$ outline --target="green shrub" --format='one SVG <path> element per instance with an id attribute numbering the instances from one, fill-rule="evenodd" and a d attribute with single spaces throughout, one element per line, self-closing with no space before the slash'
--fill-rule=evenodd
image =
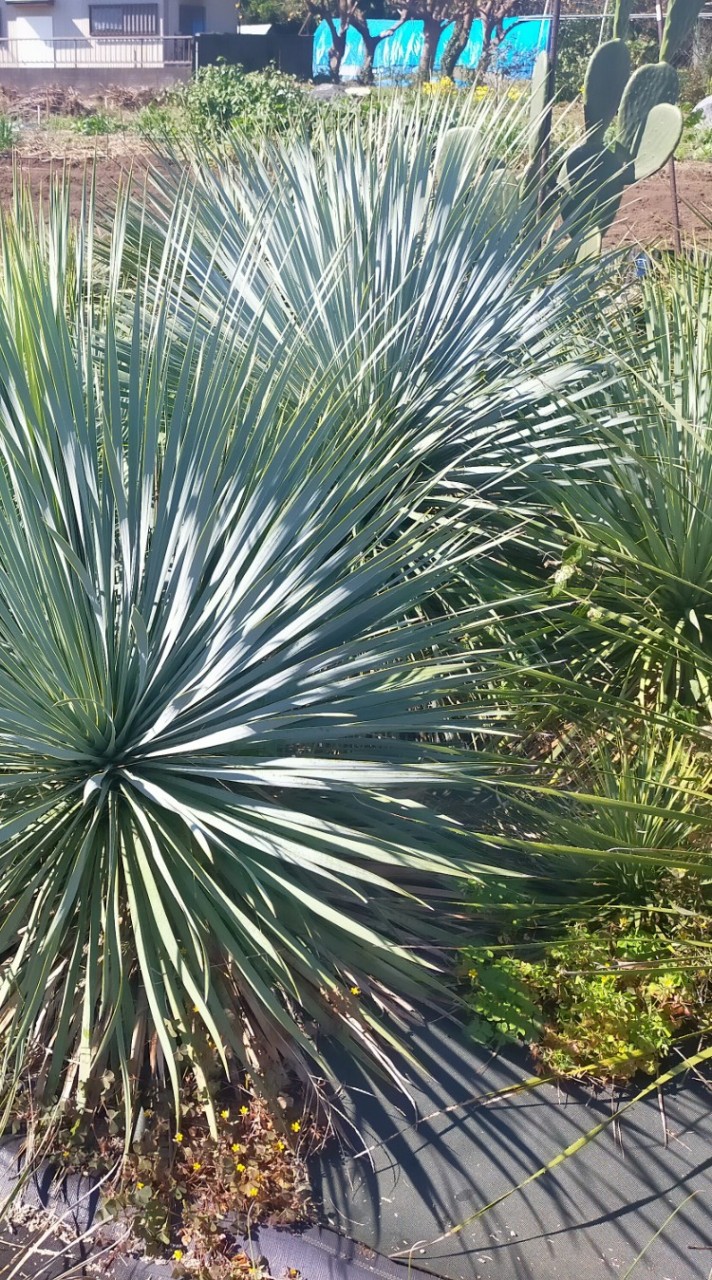
<path id="1" fill-rule="evenodd" d="M 708 938 L 712 897 L 707 872 L 712 831 L 712 770 L 708 753 L 690 739 L 651 723 L 633 732 L 574 738 L 560 754 L 556 769 L 543 770 L 505 804 L 504 841 L 520 844 L 518 871 L 529 873 L 522 886 L 496 890 L 485 880 L 472 887 L 477 917 L 496 931 L 496 937 L 464 951 L 463 969 L 474 1034 L 484 1041 L 522 1040 L 532 1045 L 544 1071 L 620 1079 L 657 1070 L 662 1058 L 682 1034 L 712 1030 L 712 1006 Z"/>
<path id="2" fill-rule="evenodd" d="M 571 101 L 581 93 L 589 58 L 599 42 L 601 34 L 601 16 L 563 20 L 561 25 L 556 77 L 556 94 L 564 101 Z M 658 46 L 653 24 L 632 21 L 631 26 L 631 38 L 628 42 L 633 66 L 658 60 Z M 609 39 L 611 34 L 604 29 L 604 39 Z"/>
<path id="3" fill-rule="evenodd" d="M 709 371 L 712 360 L 712 259 L 703 250 L 660 265 L 644 279 L 633 310 L 628 302 L 607 318 L 609 340 L 620 362 L 618 375 L 587 417 L 597 436 L 596 461 L 589 483 L 581 485 L 572 470 L 559 476 L 559 483 L 542 483 L 548 503 L 561 520 L 565 546 L 551 580 L 553 596 L 570 606 L 570 624 L 564 614 L 559 623 L 580 649 L 577 659 L 569 649 L 572 676 L 584 671 L 580 689 L 585 693 L 595 686 L 638 701 L 641 707 L 678 704 L 712 713 L 712 687 L 698 655 L 712 655 L 712 400 L 709 394 Z"/>
<path id="4" fill-rule="evenodd" d="M 134 126 L 139 134 L 157 143 L 164 141 L 169 142 L 187 130 L 187 122 L 178 99 L 172 94 L 166 103 L 161 104 L 153 103 L 142 108 L 136 115 Z"/>
<path id="5" fill-rule="evenodd" d="M 177 91 L 174 100 L 183 111 L 189 128 L 203 141 L 216 142 L 234 127 L 247 136 L 260 137 L 304 130 L 316 108 L 307 90 L 296 78 L 271 67 L 264 71 L 246 73 L 241 67 L 221 62 L 201 69 L 185 89 Z"/>
<path id="6" fill-rule="evenodd" d="M 708 915 L 692 913 L 674 927 L 653 907 L 647 910 L 616 910 L 596 920 L 569 925 L 561 937 L 542 946 L 528 946 L 523 953 L 498 953 L 489 948 L 469 948 L 462 959 L 468 985 L 467 1002 L 474 1014 L 470 1031 L 485 1042 L 525 1041 L 531 1044 L 543 1071 L 563 1076 L 590 1075 L 604 1079 L 626 1079 L 639 1072 L 656 1073 L 662 1059 L 682 1033 L 709 1027 L 712 1017 L 712 1000 L 706 944 Z M 680 886 L 668 878 L 659 887 L 660 904 L 680 899 Z"/>
<path id="7" fill-rule="evenodd" d="M 88 136 L 98 136 L 107 135 L 122 131 L 126 128 L 125 124 L 116 117 L 105 113 L 100 112 L 82 117 L 74 121 L 72 126 L 75 132 Z"/>
<path id="8" fill-rule="evenodd" d="M 18 134 L 18 127 L 10 118 L 4 115 L 0 115 L 0 153 L 5 152 L 13 148 L 16 142 Z"/>
<path id="9" fill-rule="evenodd" d="M 690 110 L 687 115 L 684 132 L 676 153 L 678 159 L 706 162 L 712 161 L 712 126 L 706 126 L 701 121 L 701 113 Z"/>

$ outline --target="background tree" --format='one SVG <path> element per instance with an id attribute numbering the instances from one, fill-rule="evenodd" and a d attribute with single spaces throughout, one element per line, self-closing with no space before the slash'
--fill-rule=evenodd
<path id="1" fill-rule="evenodd" d="M 433 74 L 438 48 L 443 32 L 453 23 L 453 29 L 444 51 L 441 64 L 443 75 L 451 76 L 469 41 L 474 21 L 481 20 L 483 40 L 478 72 L 483 73 L 489 69 L 495 52 L 512 27 L 504 25 L 507 20 L 521 16 L 522 20 L 537 9 L 537 0 L 481 0 L 480 4 L 471 0 L 405 0 L 405 4 L 387 6 L 394 17 L 394 24 L 381 32 L 373 32 L 369 24 L 370 18 L 386 16 L 386 11 L 363 0 L 306 0 L 308 11 L 313 18 L 327 22 L 331 33 L 332 43 L 329 52 L 329 71 L 332 80 L 338 83 L 350 26 L 358 32 L 364 44 L 364 58 L 359 78 L 362 83 L 372 84 L 376 51 L 381 42 L 391 36 L 407 21 L 422 22 L 423 42 L 417 73 L 418 81 L 428 81 Z"/>
<path id="2" fill-rule="evenodd" d="M 463 4 L 454 18 L 454 26 L 453 31 L 446 45 L 441 62 L 441 69 L 443 76 L 452 76 L 457 63 L 468 43 L 477 10 L 475 5 L 470 2 Z"/>
<path id="3" fill-rule="evenodd" d="M 505 30 L 505 20 L 521 16 L 522 20 L 542 7 L 536 0 L 482 0 L 481 4 L 470 0 L 411 0 L 402 18 L 423 21 L 423 46 L 418 71 L 418 80 L 428 80 L 433 74 L 439 41 L 444 30 L 452 23 L 453 29 L 441 58 L 441 71 L 444 76 L 451 76 L 469 41 L 474 21 L 479 20 L 482 24 L 482 49 L 477 69 L 479 75 L 485 73 L 491 65 L 493 54 L 512 28 L 510 23 Z"/>
<path id="4" fill-rule="evenodd" d="M 484 0 L 475 6 L 474 16 L 482 22 L 482 48 L 477 70 L 480 75 L 485 74 L 490 68 L 493 56 L 513 27 L 520 24 L 516 20 L 526 21 L 529 16 L 541 11 L 541 5 L 531 0 Z M 505 30 L 505 22 L 512 20 L 508 24 Z"/>
<path id="5" fill-rule="evenodd" d="M 352 24 L 359 33 L 363 41 L 365 52 L 359 77 L 360 83 L 369 85 L 373 83 L 375 55 L 380 43 L 391 36 L 408 20 L 409 12 L 407 8 L 400 10 L 398 18 L 391 27 L 379 33 L 373 33 L 369 27 L 368 16 L 365 5 L 360 5 L 355 11 L 352 20 Z"/>
<path id="6" fill-rule="evenodd" d="M 410 0 L 405 14 L 408 19 L 423 22 L 423 44 L 417 72 L 417 79 L 422 82 L 430 79 L 433 71 L 439 42 L 443 32 L 456 16 L 456 6 L 452 0 Z"/>
<path id="7" fill-rule="evenodd" d="M 380 9 L 364 0 L 306 0 L 308 12 L 315 20 L 327 22 L 332 40 L 328 56 L 330 77 L 335 84 L 340 81 L 341 66 L 345 53 L 349 27 L 353 27 L 361 37 L 365 52 L 359 77 L 360 83 L 373 84 L 373 71 L 376 52 L 381 42 L 391 36 L 411 15 L 407 7 L 401 10 L 392 27 L 378 33 L 371 32 L 368 19 L 386 16 L 381 5 Z"/>
<path id="8" fill-rule="evenodd" d="M 329 73 L 331 81 L 339 84 L 341 66 L 345 52 L 348 31 L 357 7 L 355 0 L 337 0 L 336 4 L 330 3 L 330 0 L 307 0 L 307 8 L 310 15 L 317 21 L 325 21 L 329 27 L 332 43 L 328 53 Z"/>

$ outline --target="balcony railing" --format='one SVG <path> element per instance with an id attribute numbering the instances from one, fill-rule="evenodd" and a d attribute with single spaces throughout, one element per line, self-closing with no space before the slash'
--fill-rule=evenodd
<path id="1" fill-rule="evenodd" d="M 193 36 L 98 37 L 46 38 L 0 39 L 0 68 L 44 67 L 51 68 L 146 68 L 170 65 L 191 65 L 193 57 Z"/>

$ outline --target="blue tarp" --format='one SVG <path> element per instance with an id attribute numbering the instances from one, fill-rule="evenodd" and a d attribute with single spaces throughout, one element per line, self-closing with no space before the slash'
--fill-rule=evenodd
<path id="1" fill-rule="evenodd" d="M 535 56 L 547 43 L 550 19 L 534 18 L 524 21 L 513 18 L 504 20 L 505 37 L 497 52 L 496 69 L 501 74 L 525 78 L 531 77 Z M 423 39 L 423 23 L 413 20 L 405 23 L 391 36 L 378 44 L 374 65 L 380 82 L 387 83 L 402 79 L 415 71 L 419 61 Z M 357 78 L 363 60 L 364 48 L 361 36 L 352 28 L 348 28 L 345 53 L 341 66 L 341 77 L 346 80 Z M 328 52 L 333 42 L 328 24 L 322 21 L 315 32 L 313 50 L 313 75 L 329 75 Z M 478 64 L 482 46 L 482 24 L 478 19 L 473 25 L 468 44 L 457 64 L 459 68 L 474 68 Z M 394 27 L 395 19 L 369 20 L 369 29 L 375 35 Z M 435 65 L 436 73 L 453 28 L 451 23 L 441 34 Z"/>

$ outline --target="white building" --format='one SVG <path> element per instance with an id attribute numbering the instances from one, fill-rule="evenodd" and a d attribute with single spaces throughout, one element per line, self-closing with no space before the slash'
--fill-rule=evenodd
<path id="1" fill-rule="evenodd" d="M 235 32 L 237 23 L 235 0 L 147 0 L 141 3 L 108 3 L 102 0 L 0 0 L 0 80 L 3 67 L 63 69 L 91 67 L 140 68 L 153 66 L 190 65 L 193 37 L 200 32 Z"/>

